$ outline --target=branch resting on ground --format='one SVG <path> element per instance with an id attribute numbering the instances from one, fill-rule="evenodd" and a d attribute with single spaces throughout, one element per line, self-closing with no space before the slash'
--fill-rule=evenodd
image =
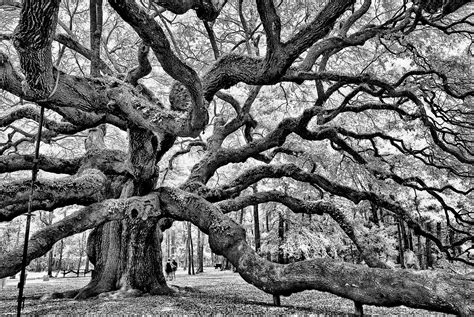
<path id="1" fill-rule="evenodd" d="M 162 187 L 147 196 L 113 200 L 108 200 L 86 207 L 33 236 L 28 251 L 28 261 L 44 254 L 60 239 L 96 226 L 107 221 L 127 218 L 169 217 L 179 220 L 190 221 L 208 235 L 211 248 L 216 254 L 224 255 L 234 265 L 241 276 L 248 282 L 269 293 L 277 295 L 285 295 L 306 290 L 317 290 L 327 292 L 365 304 L 391 307 L 399 305 L 467 316 L 473 313 L 472 298 L 474 286 L 474 280 L 458 274 L 451 274 L 440 271 L 420 271 L 375 269 L 328 259 L 313 259 L 290 264 L 277 264 L 263 259 L 246 243 L 245 230 L 220 211 L 217 207 L 198 196 L 173 188 Z M 16 273 L 21 265 L 21 251 L 20 248 L 0 257 L 0 278 Z"/>

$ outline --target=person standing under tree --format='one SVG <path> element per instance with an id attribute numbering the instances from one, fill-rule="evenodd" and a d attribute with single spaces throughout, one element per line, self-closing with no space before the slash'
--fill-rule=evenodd
<path id="1" fill-rule="evenodd" d="M 172 280 L 173 276 L 172 277 L 173 272 L 172 263 L 171 265 L 170 259 L 168 259 L 165 267 L 166 279 L 168 280 Z"/>
<path id="2" fill-rule="evenodd" d="M 177 265 L 178 265 L 175 259 L 173 258 L 171 263 L 172 271 L 172 279 L 175 279 L 175 274 L 177 270 Z"/>

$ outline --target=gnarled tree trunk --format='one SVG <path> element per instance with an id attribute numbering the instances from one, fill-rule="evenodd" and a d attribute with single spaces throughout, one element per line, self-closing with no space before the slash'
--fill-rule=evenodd
<path id="1" fill-rule="evenodd" d="M 162 252 L 161 248 L 162 234 L 160 224 L 165 228 L 168 223 L 165 219 L 161 221 L 135 218 L 109 222 L 94 229 L 91 233 L 88 240 L 87 253 L 94 268 L 94 273 L 89 284 L 77 293 L 76 299 L 83 299 L 103 293 L 114 291 L 120 291 L 123 295 L 143 293 L 159 294 L 170 293 L 171 289 L 167 288 L 162 266 Z M 155 178 L 156 148 L 158 144 L 153 134 L 137 128 L 129 130 L 130 150 L 128 160 L 135 180 L 129 180 L 122 190 L 121 197 L 126 198 L 135 195 L 146 195 L 153 189 Z M 95 140 L 95 144 L 103 145 L 103 141 Z"/>
<path id="2" fill-rule="evenodd" d="M 91 282 L 83 289 L 79 293 L 76 298 L 81 299 L 97 295 L 101 293 L 118 290 L 129 293 L 134 290 L 133 294 L 140 292 L 155 294 L 169 293 L 171 291 L 167 286 L 163 275 L 161 245 L 162 233 L 157 221 L 128 219 L 127 220 L 110 222 L 94 230 L 89 237 L 88 246 L 88 253 L 90 260 L 94 265 L 94 272 Z"/>

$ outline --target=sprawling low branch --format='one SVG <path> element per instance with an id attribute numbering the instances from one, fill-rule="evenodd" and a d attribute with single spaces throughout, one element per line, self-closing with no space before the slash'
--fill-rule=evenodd
<path id="1" fill-rule="evenodd" d="M 109 221 L 116 220 L 120 220 L 128 217 L 134 219 L 145 219 L 158 216 L 160 212 L 155 193 L 147 196 L 139 197 L 133 197 L 126 199 L 110 199 L 84 207 L 61 220 L 35 233 L 29 240 L 27 255 L 27 263 L 34 259 L 46 254 L 56 242 L 64 238 L 83 231 L 94 228 Z M 0 278 L 16 274 L 21 269 L 23 252 L 23 247 L 19 246 L 7 254 L 0 255 Z"/>
<path id="2" fill-rule="evenodd" d="M 96 226 L 107 221 L 126 218 L 137 219 L 153 217 L 170 217 L 180 220 L 190 221 L 208 234 L 211 247 L 214 252 L 227 257 L 246 281 L 271 294 L 284 295 L 311 289 L 332 293 L 367 305 L 390 306 L 404 305 L 410 307 L 463 315 L 467 316 L 473 313 L 472 297 L 474 286 L 474 281 L 465 276 L 438 271 L 423 271 L 375 269 L 328 259 L 317 259 L 302 261 L 286 265 L 270 262 L 258 256 L 245 240 L 245 231 L 228 217 L 217 207 L 198 196 L 176 189 L 162 187 L 147 196 L 105 201 L 84 208 L 46 229 L 39 232 L 32 237 L 28 251 L 28 261 L 44 254 L 60 239 Z M 17 249 L 0 257 L 0 278 L 16 273 L 21 266 L 21 251 Z"/>
<path id="3" fill-rule="evenodd" d="M 474 280 L 460 275 L 436 271 L 391 270 L 368 268 L 329 259 L 318 259 L 303 261 L 285 265 L 270 262 L 258 256 L 245 240 L 245 232 L 240 226 L 224 215 L 217 207 L 197 196 L 176 189 L 159 188 L 160 205 L 164 214 L 177 219 L 191 221 L 209 236 L 209 241 L 213 252 L 224 255 L 237 269 L 240 275 L 248 282 L 269 293 L 286 295 L 304 290 L 313 289 L 332 293 L 367 305 L 392 306 L 404 305 L 411 307 L 458 314 L 468 316 L 474 312 L 472 300 Z"/>
<path id="4" fill-rule="evenodd" d="M 237 177 L 230 183 L 206 192 L 202 190 L 202 196 L 211 201 L 217 201 L 229 198 L 235 197 L 244 189 L 264 178 L 272 178 L 289 177 L 302 182 L 313 184 L 328 192 L 338 196 L 343 197 L 355 203 L 365 200 L 372 202 L 379 206 L 388 210 L 404 221 L 418 234 L 434 242 L 441 251 L 445 253 L 448 258 L 452 260 L 452 256 L 449 252 L 448 247 L 444 245 L 438 238 L 431 233 L 425 230 L 415 219 L 414 215 L 403 207 L 398 203 L 389 198 L 371 191 L 360 191 L 347 186 L 336 183 L 320 175 L 306 171 L 293 164 L 284 164 L 282 165 L 273 165 L 259 166 L 249 169 Z"/>
<path id="5" fill-rule="evenodd" d="M 307 201 L 290 196 L 282 192 L 276 191 L 259 192 L 252 195 L 242 196 L 232 199 L 222 201 L 216 204 L 223 213 L 239 210 L 245 207 L 271 201 L 278 202 L 286 206 L 296 213 L 315 214 L 319 215 L 328 214 L 339 226 L 353 242 L 361 254 L 366 263 L 371 267 L 386 268 L 390 268 L 387 264 L 383 262 L 367 248 L 365 242 L 361 240 L 354 227 L 353 223 L 347 218 L 343 212 L 332 203 L 323 200 L 315 201 Z"/>
<path id="6" fill-rule="evenodd" d="M 74 204 L 83 204 L 85 205 L 102 200 L 107 180 L 104 174 L 98 170 L 90 169 L 84 171 L 78 176 L 74 176 L 50 180 L 40 180 L 35 183 L 35 191 L 33 197 L 32 210 L 52 210 L 56 208 Z M 9 221 L 26 212 L 30 193 L 30 179 L 21 181 L 10 183 L 0 185 L 0 222 L 5 221 Z"/>

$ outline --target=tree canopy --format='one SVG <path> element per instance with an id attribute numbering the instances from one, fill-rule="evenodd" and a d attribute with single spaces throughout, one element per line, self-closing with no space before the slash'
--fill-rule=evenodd
<path id="1" fill-rule="evenodd" d="M 329 292 L 361 304 L 385 306 L 401 305 L 463 315 L 472 314 L 473 278 L 453 271 L 393 269 L 375 246 L 375 229 L 395 222 L 403 239 L 405 230 L 435 246 L 440 258 L 472 267 L 473 233 L 474 92 L 472 67 L 473 3 L 467 0 L 429 1 L 322 1 L 166 0 L 132 1 L 25 0 L 0 2 L 1 29 L 0 66 L 0 139 L 0 222 L 9 222 L 27 213 L 31 182 L 28 171 L 36 164 L 40 171 L 31 202 L 32 210 L 53 212 L 62 206 L 81 205 L 76 212 L 34 233 L 29 242 L 27 262 L 45 254 L 61 239 L 92 228 L 87 251 L 98 272 L 87 287 L 72 294 L 77 298 L 86 298 L 103 292 L 127 288 L 157 294 L 169 291 L 162 275 L 160 237 L 173 221 L 190 221 L 208 236 L 212 251 L 227 258 L 246 281 L 273 295 L 285 295 L 311 289 Z M 297 214 L 327 216 L 331 220 L 320 226 L 341 232 L 357 250 L 364 263 L 355 264 L 316 255 L 291 263 L 273 263 L 247 242 L 247 231 L 231 217 L 231 213 L 257 204 Z M 22 262 L 22 246 L 0 254 L 0 278 L 19 272 Z M 39 160 L 32 155 L 41 108 L 45 109 Z"/>

